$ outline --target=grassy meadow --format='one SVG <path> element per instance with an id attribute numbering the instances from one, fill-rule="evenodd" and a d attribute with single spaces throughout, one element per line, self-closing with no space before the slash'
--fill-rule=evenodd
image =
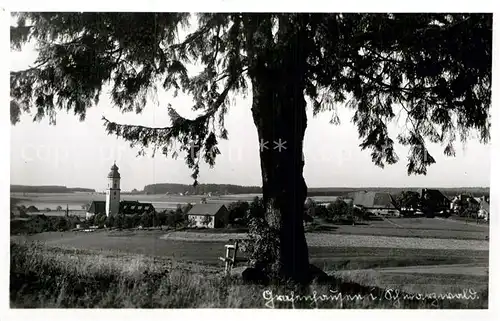
<path id="1" fill-rule="evenodd" d="M 11 247 L 10 302 L 11 308 L 265 308 L 280 308 L 488 308 L 487 289 L 446 289 L 432 293 L 421 293 L 422 297 L 412 297 L 408 291 L 405 297 L 400 291 L 396 298 L 394 287 L 378 288 L 379 280 L 367 278 L 362 282 L 367 285 L 351 282 L 348 275 L 331 279 L 327 284 L 315 284 L 300 290 L 277 284 L 266 286 L 245 284 L 239 279 L 224 277 L 215 269 L 205 266 L 178 262 L 173 260 L 142 255 L 124 256 L 100 251 L 82 250 L 68 250 L 53 248 L 30 242 L 26 243 L 12 242 Z"/>

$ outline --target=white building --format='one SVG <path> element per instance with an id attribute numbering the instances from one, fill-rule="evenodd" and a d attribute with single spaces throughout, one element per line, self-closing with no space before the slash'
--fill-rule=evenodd
<path id="1" fill-rule="evenodd" d="M 188 213 L 188 219 L 192 222 L 193 226 L 197 227 L 216 228 L 220 228 L 224 227 L 228 224 L 229 218 L 229 212 L 223 204 L 218 204 L 210 203 L 208 204 L 195 204 Z"/>

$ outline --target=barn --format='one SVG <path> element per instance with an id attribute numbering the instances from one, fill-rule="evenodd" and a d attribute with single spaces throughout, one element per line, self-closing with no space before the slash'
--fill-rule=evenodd
<path id="1" fill-rule="evenodd" d="M 393 197 L 389 193 L 381 192 L 377 192 L 364 191 L 360 192 L 356 192 L 354 195 L 353 206 L 364 209 L 368 212 L 376 215 L 389 216 L 399 217 L 400 213 L 396 206 Z"/>
<path id="2" fill-rule="evenodd" d="M 194 226 L 198 227 L 215 228 L 221 228 L 227 226 L 229 219 L 229 212 L 225 205 L 221 204 L 195 204 L 188 213 L 188 218 Z"/>

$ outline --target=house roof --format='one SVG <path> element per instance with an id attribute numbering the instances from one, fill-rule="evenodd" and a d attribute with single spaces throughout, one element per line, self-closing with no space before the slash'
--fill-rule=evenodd
<path id="1" fill-rule="evenodd" d="M 188 215 L 213 215 L 217 214 L 221 208 L 227 209 L 224 204 L 208 203 L 206 204 L 195 204 L 188 213 Z"/>
<path id="2" fill-rule="evenodd" d="M 480 205 L 481 209 L 482 209 L 488 212 L 489 214 L 490 205 L 488 201 L 484 200 L 485 199 L 481 200 Z"/>
<path id="3" fill-rule="evenodd" d="M 89 213 L 100 214 L 105 214 L 106 212 L 106 205 L 105 201 L 92 201 L 92 202 L 88 211 Z"/>
<path id="4" fill-rule="evenodd" d="M 449 200 L 442 192 L 436 189 L 422 189 L 420 194 L 423 196 L 424 191 L 425 192 L 429 195 L 431 199 L 436 200 Z"/>
<path id="5" fill-rule="evenodd" d="M 458 201 L 467 201 L 471 203 L 472 204 L 476 204 L 476 205 L 480 203 L 480 200 L 478 200 L 470 195 L 464 194 L 459 194 L 457 198 Z"/>
<path id="6" fill-rule="evenodd" d="M 124 214 L 142 214 L 146 212 L 154 211 L 154 206 L 150 203 L 143 203 L 136 201 L 120 201 L 119 213 Z"/>
<path id="7" fill-rule="evenodd" d="M 119 213 L 124 214 L 142 214 L 145 212 L 154 211 L 154 206 L 150 203 L 141 203 L 137 201 L 120 201 Z M 106 201 L 92 201 L 91 205 L 88 211 L 89 213 L 100 214 L 106 214 Z"/>
<path id="8" fill-rule="evenodd" d="M 353 204 L 358 206 L 362 206 L 366 208 L 395 208 L 394 201 L 389 193 L 379 192 L 356 192 L 354 196 Z"/>

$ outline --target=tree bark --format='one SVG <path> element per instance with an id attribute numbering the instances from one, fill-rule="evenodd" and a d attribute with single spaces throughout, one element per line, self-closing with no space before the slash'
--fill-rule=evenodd
<path id="1" fill-rule="evenodd" d="M 269 226 L 280 237 L 276 241 L 277 251 L 272 270 L 282 278 L 303 283 L 309 281 L 309 267 L 308 250 L 303 226 L 304 214 L 304 204 L 308 190 L 303 177 L 304 160 L 303 155 L 303 141 L 307 122 L 306 111 L 306 102 L 304 96 L 305 56 L 301 47 L 300 34 L 289 35 L 289 31 L 280 24 L 280 31 L 287 39 L 282 42 L 280 47 L 272 52 L 268 50 L 255 56 L 255 61 L 249 74 L 252 81 L 253 93 L 252 112 L 260 143 L 260 154 L 263 188 L 263 200 L 266 210 L 266 219 Z"/>

